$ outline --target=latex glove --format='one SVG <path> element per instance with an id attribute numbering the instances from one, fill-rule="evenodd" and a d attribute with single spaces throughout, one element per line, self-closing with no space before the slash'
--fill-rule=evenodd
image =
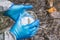
<path id="1" fill-rule="evenodd" d="M 10 30 L 10 31 L 16 38 L 16 40 L 20 39 L 29 38 L 30 38 L 35 35 L 38 30 L 39 26 L 39 20 L 37 19 L 32 22 L 33 23 L 27 24 L 25 25 L 21 24 L 21 20 L 23 17 L 26 17 L 24 16 L 19 16 L 19 17 L 15 23 Z M 31 17 L 30 15 L 29 17 Z M 21 17 L 22 17 L 22 18 L 21 18 Z"/>
<path id="2" fill-rule="evenodd" d="M 13 4 L 5 13 L 5 14 L 3 15 L 8 16 L 14 20 L 15 21 L 16 21 L 19 15 L 19 14 L 23 14 L 27 11 L 26 10 L 33 8 L 33 6 L 31 5 L 15 5 Z"/>

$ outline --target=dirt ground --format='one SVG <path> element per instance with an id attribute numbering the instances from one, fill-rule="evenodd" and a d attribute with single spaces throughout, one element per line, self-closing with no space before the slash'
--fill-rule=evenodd
<path id="1" fill-rule="evenodd" d="M 48 1 L 44 0 L 28 0 L 30 1 L 26 0 L 10 0 L 13 2 L 17 4 L 23 4 L 21 3 L 25 4 L 28 3 L 34 5 L 34 8 L 31 10 L 35 12 L 38 17 L 40 21 L 40 27 L 38 33 L 33 37 L 29 39 L 23 39 L 26 40 L 60 40 L 60 18 L 56 19 L 49 16 L 48 12 L 46 11 L 47 7 L 48 9 L 49 7 L 46 2 Z M 8 17 L 2 16 L 1 14 L 0 19 L 0 28 L 1 26 L 0 30 L 2 28 L 3 30 L 3 26 L 5 28 L 6 27 L 10 27 L 13 23 L 13 21 Z M 59 2 L 60 2 L 60 1 L 59 0 Z M 58 9 L 59 9 L 59 8 L 58 7 Z"/>

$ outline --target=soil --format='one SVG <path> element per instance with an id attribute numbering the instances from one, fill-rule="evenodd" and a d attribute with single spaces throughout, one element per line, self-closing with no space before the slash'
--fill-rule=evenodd
<path id="1" fill-rule="evenodd" d="M 38 17 L 40 21 L 40 26 L 39 30 L 35 36 L 29 39 L 22 39 L 25 40 L 60 40 L 60 18 L 56 19 L 57 18 L 52 18 L 47 11 L 46 11 L 49 7 L 46 0 L 28 0 L 30 1 L 26 0 L 9 0 L 17 4 L 28 4 L 26 3 L 34 5 L 34 8 L 31 10 L 35 12 L 35 13 Z M 13 25 L 14 22 L 8 17 L 2 16 L 0 16 L 0 27 L 10 27 L 12 25 Z M 56 7 L 57 9 L 57 4 Z M 59 9 L 59 8 L 58 7 L 58 9 Z M 0 29 L 1 29 L 2 28 L 0 28 Z"/>

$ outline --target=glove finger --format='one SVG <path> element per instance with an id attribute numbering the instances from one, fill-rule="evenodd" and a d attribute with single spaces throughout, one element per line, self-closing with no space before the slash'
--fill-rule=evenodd
<path id="1" fill-rule="evenodd" d="M 31 32 L 31 36 L 33 36 L 37 33 L 38 29 L 37 27 L 36 29 Z"/>
<path id="2" fill-rule="evenodd" d="M 31 33 L 32 32 L 35 31 L 37 28 L 35 27 L 31 29 L 29 29 Z"/>
<path id="3" fill-rule="evenodd" d="M 28 9 L 26 10 L 31 9 L 34 7 L 31 5 L 24 5 L 24 9 Z"/>
<path id="4" fill-rule="evenodd" d="M 35 27 L 39 27 L 39 20 L 35 20 L 33 23 L 26 25 L 26 28 L 31 29 Z"/>

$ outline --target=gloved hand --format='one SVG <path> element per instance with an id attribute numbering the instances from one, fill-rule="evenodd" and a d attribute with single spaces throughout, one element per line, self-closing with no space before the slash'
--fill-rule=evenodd
<path id="1" fill-rule="evenodd" d="M 39 26 L 39 20 L 37 19 L 32 22 L 32 23 L 24 25 L 21 23 L 21 19 L 23 18 L 27 16 L 19 16 L 19 17 L 15 23 L 10 30 L 10 31 L 16 38 L 16 40 L 20 39 L 29 38 L 30 38 L 35 35 L 38 30 Z M 28 16 L 32 18 L 34 17 Z M 22 17 L 22 18 L 21 18 L 21 17 Z"/>
<path id="2" fill-rule="evenodd" d="M 20 14 L 24 14 L 26 10 L 33 8 L 33 6 L 31 5 L 16 5 L 12 4 L 12 6 L 6 11 L 5 11 L 4 15 L 7 16 L 8 16 L 14 20 L 15 21 L 16 21 L 19 15 Z"/>
<path id="3" fill-rule="evenodd" d="M 15 21 L 15 23 L 10 30 L 10 31 L 16 38 L 18 40 L 18 39 L 29 38 L 35 35 L 38 30 L 39 26 L 39 20 L 37 19 L 32 22 L 33 23 L 27 24 L 25 25 L 21 24 L 21 20 L 24 16 L 22 15 L 26 15 L 27 12 L 26 11 L 27 9 L 31 9 L 32 7 L 32 5 L 12 5 L 5 13 L 4 15 L 9 16 L 11 18 Z M 27 16 L 27 17 L 31 17 L 32 16 Z M 34 17 L 32 17 L 32 18 L 33 18 Z"/>

